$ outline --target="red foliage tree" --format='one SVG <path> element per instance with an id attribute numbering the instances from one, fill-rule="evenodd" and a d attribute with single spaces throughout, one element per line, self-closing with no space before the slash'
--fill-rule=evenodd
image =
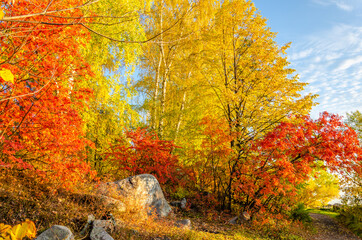
<path id="1" fill-rule="evenodd" d="M 234 184 L 235 191 L 234 195 L 235 201 L 241 205 L 243 211 L 257 212 L 261 211 L 278 212 L 288 209 L 296 193 L 296 186 L 301 183 L 307 180 L 316 160 L 323 161 L 328 169 L 338 173 L 342 176 L 346 176 L 347 172 L 353 171 L 357 174 L 361 174 L 361 149 L 355 131 L 350 128 L 342 122 L 341 118 L 335 115 L 324 112 L 318 120 L 313 120 L 309 117 L 303 117 L 297 120 L 296 123 L 286 122 L 281 123 L 272 131 L 267 134 L 261 139 L 253 141 L 251 148 L 252 153 L 246 161 L 239 164 L 236 174 L 233 176 L 237 179 Z"/>
<path id="2" fill-rule="evenodd" d="M 225 201 L 225 193 L 228 186 L 226 176 L 230 175 L 230 169 L 228 165 L 231 159 L 235 158 L 233 150 L 231 147 L 230 142 L 233 137 L 230 133 L 228 125 L 224 119 L 216 119 L 210 116 L 205 116 L 200 123 L 203 129 L 200 134 L 204 136 L 200 149 L 193 150 L 191 154 L 195 163 L 194 169 L 196 170 L 196 185 L 200 192 L 210 192 L 214 193 L 216 198 L 221 202 Z"/>
<path id="3" fill-rule="evenodd" d="M 330 171 L 337 172 L 341 176 L 347 176 L 349 172 L 361 175 L 361 149 L 355 132 L 341 121 L 340 117 L 324 112 L 318 120 L 313 120 L 308 116 L 294 118 L 287 122 L 283 122 L 259 139 L 252 139 L 245 148 L 242 156 L 238 158 L 236 151 L 232 147 L 229 140 L 237 137 L 230 130 L 224 121 L 206 118 L 201 123 L 204 127 L 204 137 L 201 149 L 195 152 L 197 176 L 199 187 L 216 194 L 221 207 L 225 206 L 225 202 L 232 198 L 232 205 L 242 211 L 247 211 L 251 213 L 283 213 L 295 204 L 298 185 L 307 181 L 312 170 L 315 166 L 316 161 L 323 161 L 325 165 Z"/>
<path id="4" fill-rule="evenodd" d="M 161 184 L 179 184 L 183 177 L 188 176 L 188 172 L 184 167 L 179 164 L 177 156 L 172 154 L 173 149 L 177 147 L 170 141 L 160 140 L 156 134 L 148 132 L 146 129 L 139 128 L 134 131 L 126 131 L 126 139 L 120 139 L 117 144 L 113 145 L 110 152 L 106 154 L 106 159 L 114 162 L 115 172 L 115 176 L 119 175 L 121 178 L 144 173 L 153 174 Z"/>
<path id="5" fill-rule="evenodd" d="M 89 33 L 76 24 L 83 15 L 78 7 L 84 2 L 79 0 L 55 1 L 4 1 L 1 6 L 5 11 L 5 17 L 0 23 L 0 44 L 1 48 L 0 61 L 0 69 L 10 71 L 14 76 L 14 80 L 10 82 L 8 78 L 0 77 L 0 167 L 23 170 L 27 168 L 30 173 L 47 182 L 58 182 L 69 187 L 78 180 L 82 180 L 86 174 L 90 173 L 90 168 L 83 160 L 81 152 L 87 142 L 83 137 L 82 128 L 82 121 L 78 113 L 83 107 L 84 100 L 90 96 L 91 91 L 77 87 L 77 83 L 84 80 L 90 73 L 89 67 L 81 55 L 81 49 L 89 37 Z"/>

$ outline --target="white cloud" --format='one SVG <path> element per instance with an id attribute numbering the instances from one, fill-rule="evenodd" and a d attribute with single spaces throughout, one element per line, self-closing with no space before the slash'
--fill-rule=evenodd
<path id="1" fill-rule="evenodd" d="M 310 83 L 306 88 L 305 93 L 312 93 L 320 95 L 316 101 L 321 103 L 313 109 L 311 113 L 312 117 L 316 118 L 322 110 L 343 115 L 347 112 L 358 110 L 362 111 L 362 40 L 362 27 L 358 27 L 346 25 L 337 25 L 328 31 L 301 39 L 292 44 L 289 54 L 291 63 L 300 75 L 300 81 Z"/>
<path id="2" fill-rule="evenodd" d="M 341 2 L 342 3 L 338 2 L 335 2 L 335 3 L 337 6 L 339 8 L 346 11 L 352 11 L 354 9 L 353 6 L 349 5 L 346 4 Z"/>
<path id="3" fill-rule="evenodd" d="M 311 55 L 313 51 L 313 49 L 307 49 L 300 52 L 296 53 L 294 53 L 294 54 L 290 56 L 290 60 L 293 60 L 291 61 L 301 59 L 307 57 Z"/>
<path id="4" fill-rule="evenodd" d="M 336 70 L 337 71 L 341 71 L 346 70 L 351 67 L 357 64 L 362 63 L 362 55 L 360 56 L 353 57 L 344 61 L 340 64 Z"/>
<path id="5" fill-rule="evenodd" d="M 350 1 L 344 0 L 312 0 L 314 3 L 325 6 L 334 5 L 340 9 L 346 11 L 350 11 L 354 10 L 358 7 L 360 6 L 360 2 L 351 0 Z"/>

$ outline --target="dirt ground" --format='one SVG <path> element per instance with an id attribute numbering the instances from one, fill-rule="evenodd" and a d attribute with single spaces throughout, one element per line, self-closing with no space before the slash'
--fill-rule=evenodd
<path id="1" fill-rule="evenodd" d="M 312 217 L 314 225 L 317 231 L 317 234 L 313 236 L 310 240 L 361 240 L 361 238 L 360 238 L 355 235 L 350 231 L 344 227 L 339 224 L 336 220 L 329 216 L 315 213 L 310 213 L 311 218 Z"/>

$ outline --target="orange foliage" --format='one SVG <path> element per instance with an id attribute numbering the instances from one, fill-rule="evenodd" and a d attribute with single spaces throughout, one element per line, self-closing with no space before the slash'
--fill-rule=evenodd
<path id="1" fill-rule="evenodd" d="M 297 186 L 307 180 L 312 169 L 315 165 L 316 160 L 324 161 L 326 166 L 331 170 L 337 172 L 346 177 L 348 172 L 352 171 L 356 174 L 360 174 L 361 158 L 362 152 L 355 132 L 342 122 L 341 118 L 334 114 L 323 113 L 318 120 L 313 120 L 308 116 L 300 117 L 294 122 L 282 122 L 262 138 L 251 140 L 241 153 L 235 148 L 231 148 L 231 141 L 236 138 L 224 122 L 207 118 L 203 120 L 205 138 L 204 138 L 201 150 L 197 151 L 195 155 L 199 160 L 196 164 L 197 174 L 202 190 L 210 191 L 218 196 L 219 203 L 223 208 L 228 194 L 232 194 L 232 205 L 241 211 L 247 211 L 253 214 L 278 214 L 287 211 L 296 201 L 295 195 Z"/>
<path id="2" fill-rule="evenodd" d="M 10 82 L 0 78 L 0 147 L 1 151 L 0 166 L 13 169 L 27 169 L 31 175 L 37 175 L 42 182 L 52 182 L 70 187 L 76 182 L 83 179 L 87 174 L 91 172 L 90 167 L 83 160 L 82 151 L 87 142 L 83 137 L 82 122 L 78 112 L 84 107 L 83 103 L 91 94 L 90 90 L 77 88 L 77 83 L 90 74 L 89 67 L 81 55 L 81 48 L 89 37 L 89 33 L 77 25 L 77 17 L 82 17 L 82 12 L 76 8 L 71 8 L 81 5 L 83 1 L 78 0 L 56 1 L 47 1 L 32 0 L 28 1 L 8 1 L 1 6 L 5 9 L 5 16 L 12 19 L 0 22 L 0 44 L 1 48 L 0 63 L 0 68 L 10 70 L 15 77 L 14 82 Z M 46 12 L 53 12 L 48 14 L 35 14 Z M 65 11 L 58 11 L 62 9 L 69 9 Z"/>
<path id="3" fill-rule="evenodd" d="M 226 187 L 224 183 L 226 181 L 225 176 L 230 175 L 230 169 L 227 168 L 228 163 L 233 157 L 233 150 L 230 145 L 230 141 L 232 141 L 232 137 L 225 119 L 215 119 L 210 116 L 205 116 L 199 124 L 203 127 L 202 134 L 204 137 L 201 144 L 201 149 L 194 150 L 192 154 L 195 160 L 194 169 L 196 170 L 197 178 L 197 185 L 200 191 L 202 192 L 206 191 L 215 193 L 220 198 Z"/>
<path id="4" fill-rule="evenodd" d="M 176 185 L 181 184 L 183 179 L 185 176 L 190 177 L 190 171 L 178 163 L 178 157 L 172 153 L 173 149 L 177 147 L 170 141 L 160 140 L 156 134 L 148 132 L 146 129 L 139 128 L 134 131 L 127 131 L 126 133 L 127 139 L 118 139 L 118 144 L 113 145 L 110 152 L 106 154 L 106 159 L 113 161 L 115 168 L 115 175 L 123 172 L 123 177 L 145 173 L 152 174 L 156 177 L 161 184 L 169 184 Z"/>
<path id="5" fill-rule="evenodd" d="M 236 190 L 235 195 L 236 202 L 240 202 L 244 209 L 254 212 L 260 211 L 279 212 L 288 208 L 296 193 L 296 186 L 301 183 L 307 180 L 316 160 L 324 161 L 325 165 L 331 170 L 339 173 L 343 176 L 347 172 L 357 170 L 357 166 L 360 165 L 362 152 L 355 132 L 341 121 L 340 117 L 324 112 L 318 120 L 313 120 L 309 117 L 303 117 L 296 123 L 281 123 L 276 128 L 261 139 L 253 141 L 251 148 L 253 153 L 246 162 L 239 164 L 238 169 L 235 175 L 236 180 L 234 186 Z"/>

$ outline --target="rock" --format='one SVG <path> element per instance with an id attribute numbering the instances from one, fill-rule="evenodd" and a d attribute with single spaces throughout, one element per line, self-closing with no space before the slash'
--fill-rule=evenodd
<path id="1" fill-rule="evenodd" d="M 184 197 L 181 201 L 180 209 L 181 208 L 182 209 L 186 209 L 186 206 L 187 202 L 185 198 Z"/>
<path id="2" fill-rule="evenodd" d="M 54 240 L 58 239 L 65 240 L 74 240 L 74 236 L 70 229 L 64 226 L 56 225 L 53 226 L 42 233 L 35 239 L 38 240 Z"/>
<path id="3" fill-rule="evenodd" d="M 126 207 L 124 203 L 121 201 L 111 197 L 105 196 L 101 196 L 101 198 L 106 206 L 114 209 L 119 212 L 124 212 L 126 211 Z"/>
<path id="4" fill-rule="evenodd" d="M 96 220 L 94 216 L 92 214 L 88 216 L 87 224 L 85 226 L 82 230 L 80 234 L 84 236 L 88 235 L 89 230 L 91 229 L 98 228 L 102 228 L 106 231 L 113 232 L 116 226 L 116 223 L 113 217 L 110 213 L 111 219 L 107 220 Z"/>
<path id="5" fill-rule="evenodd" d="M 180 220 L 176 221 L 175 226 L 180 228 L 187 229 L 191 229 L 191 221 L 188 219 L 182 219 L 184 220 Z"/>
<path id="6" fill-rule="evenodd" d="M 80 233 L 82 235 L 86 235 L 86 234 L 89 230 L 92 224 L 95 219 L 95 216 L 91 214 L 92 215 L 88 215 L 88 219 L 87 222 L 85 226 Z"/>
<path id="7" fill-rule="evenodd" d="M 172 211 L 171 208 L 165 199 L 161 188 L 157 180 L 153 175 L 147 174 L 140 175 L 134 176 L 114 182 L 102 184 L 99 188 L 99 193 L 107 196 L 107 198 L 111 197 L 118 200 L 118 199 L 122 201 L 127 210 L 134 211 L 146 210 L 149 215 L 155 212 L 158 216 L 163 217 L 167 216 Z"/>
<path id="8" fill-rule="evenodd" d="M 231 219 L 229 221 L 230 224 L 239 224 L 243 222 L 248 222 L 246 221 L 250 220 L 250 216 L 247 212 L 243 212 L 242 214 Z"/>
<path id="9" fill-rule="evenodd" d="M 94 220 L 93 223 L 93 228 L 98 228 L 98 227 L 102 228 L 108 232 L 113 232 L 115 228 L 115 225 L 112 220 Z"/>
<path id="10" fill-rule="evenodd" d="M 169 204 L 172 206 L 177 207 L 182 209 L 186 209 L 187 201 L 184 197 L 181 201 L 174 201 Z"/>
<path id="11" fill-rule="evenodd" d="M 90 235 L 90 239 L 93 240 L 114 240 L 105 230 L 104 228 L 100 227 L 93 227 L 93 228 Z"/>
<path id="12" fill-rule="evenodd" d="M 91 223 L 95 220 L 95 216 L 93 214 L 89 214 L 91 215 L 88 215 L 87 223 Z"/>

